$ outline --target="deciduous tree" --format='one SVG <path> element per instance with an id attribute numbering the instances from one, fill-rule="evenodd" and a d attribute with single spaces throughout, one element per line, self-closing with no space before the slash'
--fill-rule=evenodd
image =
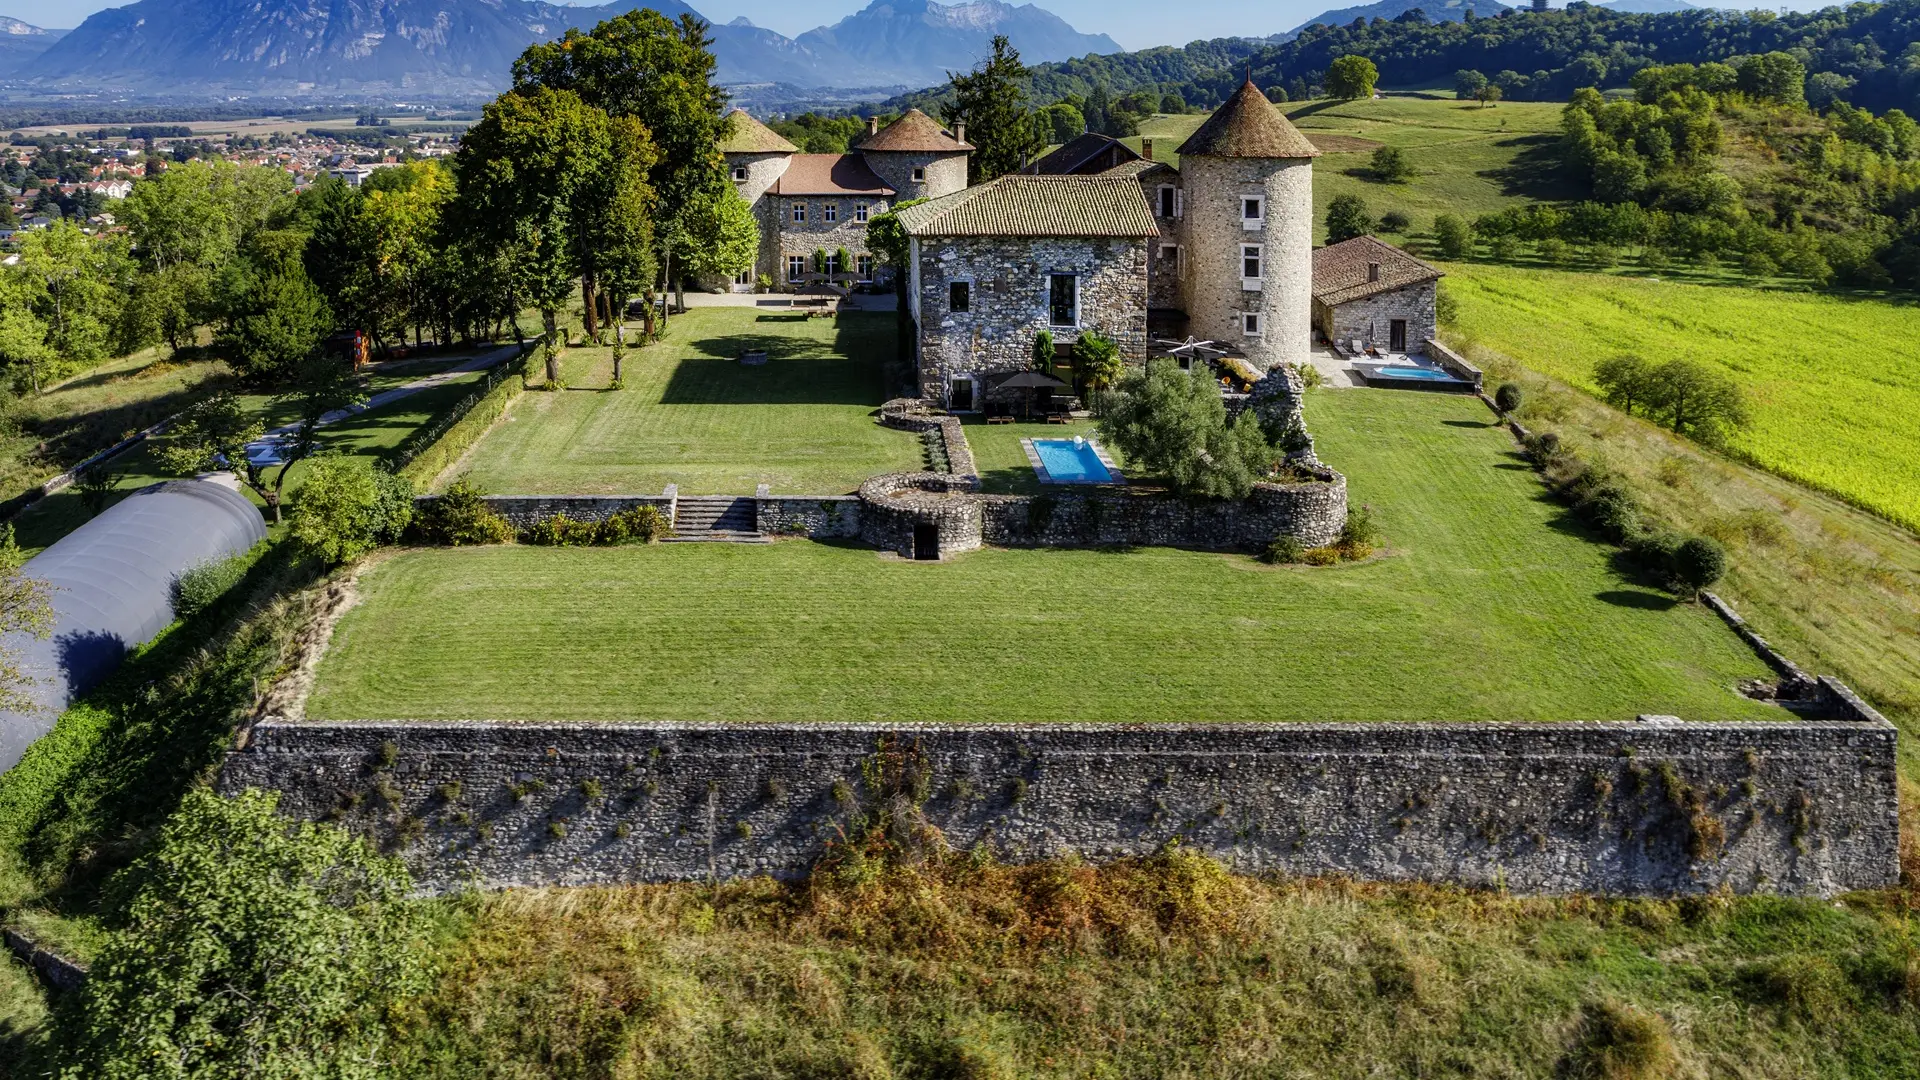
<path id="1" fill-rule="evenodd" d="M 1101 435 L 1122 452 L 1132 469 L 1164 478 L 1183 495 L 1217 498 L 1243 498 L 1271 468 L 1277 456 L 1265 438 L 1253 409 L 1246 411 L 1229 426 L 1219 390 L 1211 379 L 1182 370 L 1169 359 L 1150 360 L 1146 371 L 1125 378 L 1118 393 L 1110 395 L 1098 423 Z"/>
<path id="2" fill-rule="evenodd" d="M 1378 69 L 1370 59 L 1355 53 L 1335 58 L 1329 65 L 1325 82 L 1329 96 L 1344 100 L 1371 98 L 1379 77 Z"/>
<path id="3" fill-rule="evenodd" d="M 1374 220 L 1364 201 L 1355 195 L 1339 195 L 1330 202 L 1326 218 L 1327 242 L 1331 244 L 1370 234 L 1374 228 Z"/>

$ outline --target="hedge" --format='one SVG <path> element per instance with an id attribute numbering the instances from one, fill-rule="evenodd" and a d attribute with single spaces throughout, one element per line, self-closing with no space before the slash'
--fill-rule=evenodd
<path id="1" fill-rule="evenodd" d="M 389 460 L 390 467 L 418 491 L 425 492 L 437 477 L 464 454 L 503 414 L 510 403 L 524 388 L 522 358 L 531 354 L 539 339 L 534 339 L 520 356 L 502 363 L 491 369 L 473 393 L 453 407 L 437 422 L 418 431 L 399 447 Z"/>

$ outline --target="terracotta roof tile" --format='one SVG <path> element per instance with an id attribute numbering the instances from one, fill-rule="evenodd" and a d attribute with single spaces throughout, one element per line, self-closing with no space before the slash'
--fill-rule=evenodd
<path id="1" fill-rule="evenodd" d="M 1117 147 L 1123 160 L 1130 161 L 1139 158 L 1138 154 L 1116 139 L 1102 134 L 1087 132 L 1068 141 L 1033 164 L 1031 171 L 1038 174 L 1070 174 L 1080 172 L 1084 166 L 1101 154 Z"/>
<path id="2" fill-rule="evenodd" d="M 957 140 L 929 116 L 917 108 L 913 108 L 889 125 L 855 144 L 855 149 L 863 151 L 898 152 L 960 152 L 974 149 L 971 145 Z"/>
<path id="3" fill-rule="evenodd" d="M 1443 277 L 1442 272 L 1399 249 L 1367 235 L 1314 250 L 1312 257 L 1312 292 L 1314 299 L 1329 306 L 1335 306 Z M 1379 279 L 1369 281 L 1370 264 L 1379 264 Z"/>
<path id="4" fill-rule="evenodd" d="M 786 170 L 770 189 L 772 194 L 786 196 L 823 195 L 864 195 L 891 196 L 896 192 L 874 173 L 860 153 L 846 154 L 796 154 L 791 157 Z"/>
<path id="5" fill-rule="evenodd" d="M 1148 237 L 1160 235 L 1139 183 L 1127 177 L 1012 174 L 898 212 L 902 224 L 910 235 L 931 237 L 952 236 L 999 236 Z"/>
<path id="6" fill-rule="evenodd" d="M 727 133 L 718 145 L 722 153 L 798 153 L 798 147 L 749 114 L 745 110 L 736 108 L 725 117 L 729 124 Z"/>
<path id="7" fill-rule="evenodd" d="M 1265 96 L 1250 80 L 1179 147 L 1177 153 L 1182 156 L 1201 156 L 1284 159 L 1317 157 L 1320 153 Z"/>

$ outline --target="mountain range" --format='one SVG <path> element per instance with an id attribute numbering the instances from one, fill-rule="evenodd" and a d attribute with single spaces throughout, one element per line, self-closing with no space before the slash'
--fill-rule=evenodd
<path id="1" fill-rule="evenodd" d="M 527 46 L 644 6 L 672 17 L 696 12 L 681 0 L 626 0 L 598 7 L 566 7 L 538 0 L 143 0 L 97 13 L 63 36 L 26 25 L 0 33 L 0 75 L 53 87 L 142 92 L 282 92 L 388 90 L 429 97 L 489 94 L 505 87 L 512 62 Z M 1081 34 L 1059 17 L 1034 5 L 984 0 L 948 5 L 928 0 L 877 0 L 859 12 L 791 39 L 741 19 L 711 26 L 720 82 L 730 84 L 784 83 L 820 87 L 922 86 L 944 81 L 947 71 L 968 69 L 987 52 L 994 34 L 1006 34 L 1029 63 L 1122 50 L 1109 36 Z M 11 39 L 25 46 L 10 52 L 3 47 Z"/>

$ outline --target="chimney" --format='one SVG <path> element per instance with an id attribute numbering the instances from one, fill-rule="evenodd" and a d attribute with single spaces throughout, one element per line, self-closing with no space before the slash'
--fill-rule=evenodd
<path id="1" fill-rule="evenodd" d="M 1381 264 L 1377 262 L 1368 262 L 1368 283 L 1377 283 L 1380 279 Z"/>
<path id="2" fill-rule="evenodd" d="M 966 142 L 966 129 L 967 125 L 965 120 L 959 120 L 954 122 L 953 127 L 953 138 L 958 142 Z"/>
<path id="3" fill-rule="evenodd" d="M 867 117 L 868 133 L 870 136 L 877 135 L 879 128 L 879 123 L 880 119 L 877 115 Z"/>
<path id="4" fill-rule="evenodd" d="M 1142 159 L 1149 161 L 1154 161 L 1154 147 L 1152 138 L 1146 138 L 1142 140 Z"/>

